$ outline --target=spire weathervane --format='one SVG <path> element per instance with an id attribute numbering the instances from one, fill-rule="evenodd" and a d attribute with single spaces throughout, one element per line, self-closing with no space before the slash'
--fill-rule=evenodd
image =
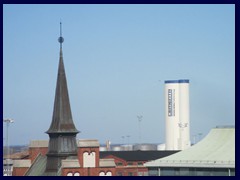
<path id="1" fill-rule="evenodd" d="M 60 38 L 59 36 L 58 41 L 60 44 L 61 49 L 62 47 L 62 43 L 64 42 L 64 38 L 62 36 L 62 24 L 60 20 Z"/>

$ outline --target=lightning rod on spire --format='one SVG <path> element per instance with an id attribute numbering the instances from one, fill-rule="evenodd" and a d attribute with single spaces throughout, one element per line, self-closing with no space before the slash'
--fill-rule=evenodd
<path id="1" fill-rule="evenodd" d="M 62 24 L 60 20 L 60 37 L 62 37 Z"/>
<path id="2" fill-rule="evenodd" d="M 59 36 L 58 41 L 60 44 L 61 49 L 62 47 L 62 43 L 64 42 L 64 38 L 62 36 L 62 23 L 60 19 L 60 38 Z"/>

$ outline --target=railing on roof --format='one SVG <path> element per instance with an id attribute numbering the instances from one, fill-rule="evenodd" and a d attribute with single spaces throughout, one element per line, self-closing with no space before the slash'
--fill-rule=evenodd
<path id="1" fill-rule="evenodd" d="M 228 165 L 231 164 L 235 164 L 235 161 L 219 161 L 215 160 L 217 161 L 211 160 L 161 160 L 158 162 L 163 163 L 171 163 L 178 164 L 176 163 L 183 164 L 224 164 Z"/>

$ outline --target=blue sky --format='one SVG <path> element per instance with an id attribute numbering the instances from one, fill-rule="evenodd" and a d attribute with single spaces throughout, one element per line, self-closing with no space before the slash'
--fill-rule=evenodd
<path id="1" fill-rule="evenodd" d="M 130 134 L 129 143 L 139 143 L 139 127 L 137 115 L 142 115 L 143 119 L 141 123 L 141 141 L 147 143 L 165 143 L 164 80 L 175 79 L 190 79 L 190 125 L 191 136 L 202 133 L 202 137 L 206 136 L 210 129 L 218 125 L 235 125 L 235 5 L 160 5 L 3 5 L 3 118 L 12 118 L 16 121 L 9 127 L 9 144 L 28 144 L 30 140 L 41 139 L 48 139 L 48 135 L 44 133 L 49 127 L 51 123 L 59 57 L 59 44 L 57 40 L 59 36 L 59 23 L 61 18 L 63 25 L 63 36 L 65 40 L 63 44 L 63 54 L 73 119 L 77 128 L 81 132 L 77 138 L 90 139 L 97 139 L 104 144 L 108 139 L 113 143 L 120 143 L 124 141 L 122 137 Z M 4 138 L 6 132 L 4 123 Z"/>

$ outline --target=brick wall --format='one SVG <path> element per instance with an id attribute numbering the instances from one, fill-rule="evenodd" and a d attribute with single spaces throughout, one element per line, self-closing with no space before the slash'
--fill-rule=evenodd
<path id="1" fill-rule="evenodd" d="M 130 167 L 124 166 L 122 167 L 116 167 L 116 176 L 133 176 L 146 175 L 148 173 L 148 169 L 145 167 Z"/>
<path id="2" fill-rule="evenodd" d="M 78 150 L 78 156 L 79 162 L 81 167 L 83 167 L 83 153 L 85 152 L 92 153 L 90 152 L 95 152 L 96 159 L 95 160 L 95 167 L 99 167 L 99 147 L 79 147 Z"/>
<path id="3" fill-rule="evenodd" d="M 125 160 L 112 155 L 109 155 L 104 158 L 113 158 L 116 165 L 116 176 L 133 176 L 146 175 L 148 173 L 148 169 L 142 165 L 140 165 L 140 163 L 142 164 L 146 162 L 147 161 L 127 161 Z"/>
<path id="4" fill-rule="evenodd" d="M 72 175 L 79 173 L 81 177 L 82 176 L 99 176 L 99 175 L 102 171 L 105 175 L 107 172 L 111 172 L 112 174 L 112 176 L 114 176 L 116 175 L 116 171 L 115 167 L 105 167 L 103 168 L 99 167 L 99 147 L 79 147 L 78 150 L 78 159 L 81 167 L 79 168 L 63 168 L 62 171 L 62 176 L 67 176 L 68 173 L 72 173 Z M 90 152 L 95 152 L 95 167 L 88 167 L 84 168 L 83 165 L 83 153 L 86 153 L 84 152 L 92 153 Z"/>
<path id="5" fill-rule="evenodd" d="M 15 176 L 23 176 L 26 172 L 28 169 L 28 167 L 14 167 L 13 170 L 12 175 Z"/>
<path id="6" fill-rule="evenodd" d="M 48 151 L 48 147 L 30 147 L 29 150 L 29 160 L 30 158 L 32 163 L 40 152 L 42 155 L 46 155 Z"/>
<path id="7" fill-rule="evenodd" d="M 107 172 L 111 172 L 113 177 L 114 176 L 116 175 L 116 171 L 114 167 L 113 168 L 109 167 L 102 168 L 98 167 L 94 168 L 63 168 L 62 171 L 62 176 L 67 176 L 68 173 L 72 173 L 74 175 L 76 173 L 80 173 L 80 176 L 99 176 L 100 172 L 104 172 L 106 174 Z"/>

